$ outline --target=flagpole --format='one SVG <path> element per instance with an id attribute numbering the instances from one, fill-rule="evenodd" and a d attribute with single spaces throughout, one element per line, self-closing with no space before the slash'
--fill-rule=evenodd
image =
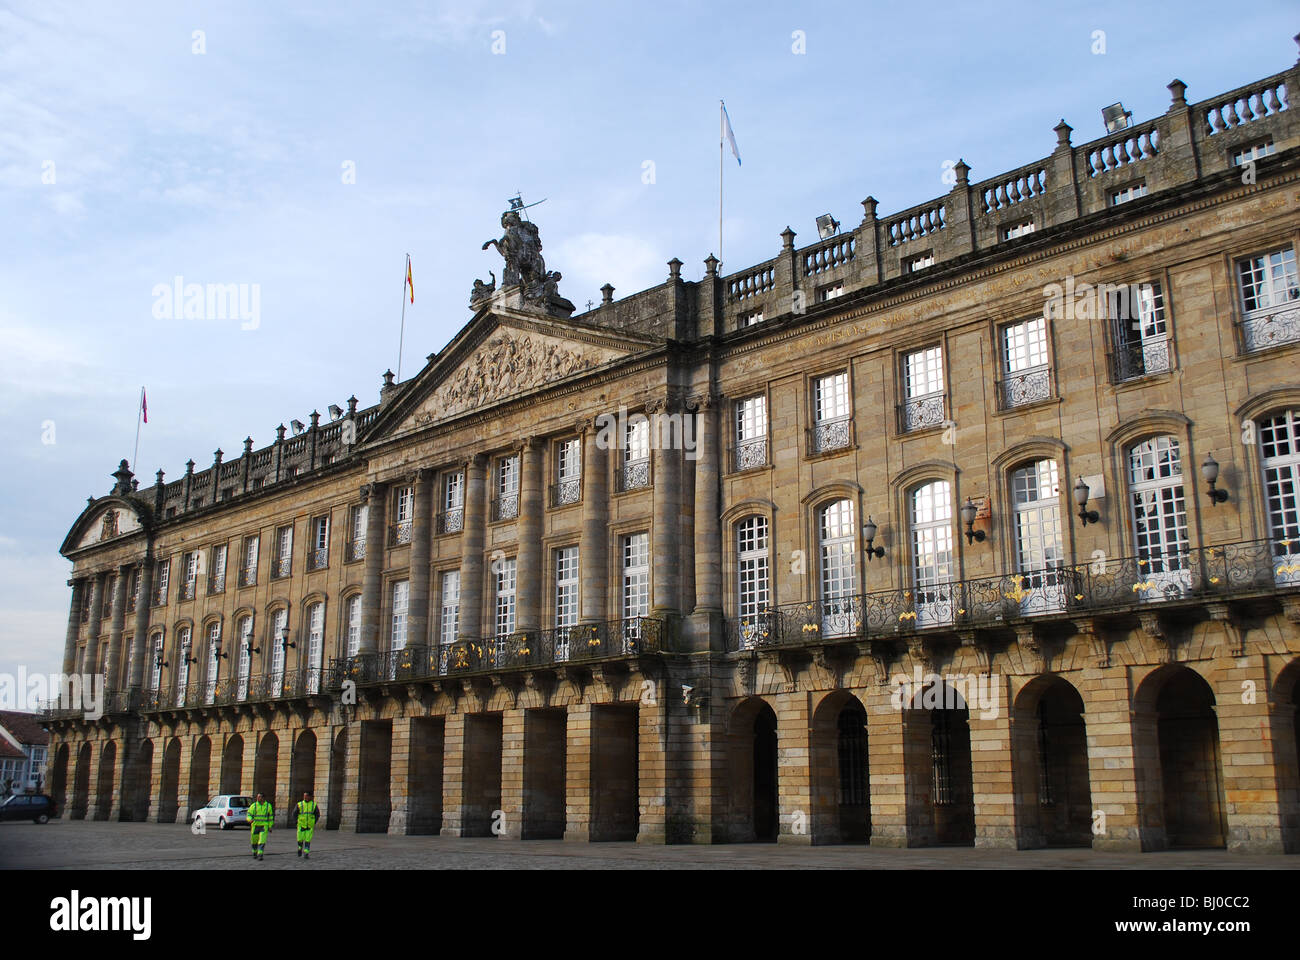
<path id="1" fill-rule="evenodd" d="M 137 429 L 136 433 L 135 444 L 131 466 L 133 470 L 138 470 L 138 450 L 142 411 L 143 411 L 144 387 L 142 386 L 140 399 L 137 405 Z"/>
<path id="2" fill-rule="evenodd" d="M 723 228 L 723 175 L 724 163 L 723 142 L 725 138 L 724 104 L 720 98 L 720 113 L 719 118 L 720 128 L 719 151 L 719 205 L 718 228 L 719 237 L 718 248 L 718 258 L 721 264 L 723 254 L 722 246 Z"/>
<path id="3" fill-rule="evenodd" d="M 410 271 L 410 258 L 408 252 L 406 264 L 407 269 L 404 273 L 403 278 L 402 310 L 401 329 L 399 336 L 399 356 L 397 374 L 397 382 L 401 383 L 401 370 L 402 356 L 404 341 L 404 316 L 407 297 L 407 281 Z"/>

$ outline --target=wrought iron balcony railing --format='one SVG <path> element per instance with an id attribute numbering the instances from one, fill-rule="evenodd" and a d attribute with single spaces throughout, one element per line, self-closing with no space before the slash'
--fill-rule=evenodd
<path id="1" fill-rule="evenodd" d="M 899 420 L 900 432 L 911 432 L 942 425 L 946 419 L 946 393 L 934 393 L 909 399 L 899 405 Z"/>
<path id="2" fill-rule="evenodd" d="M 196 591 L 196 580 L 192 579 L 182 582 L 179 593 L 181 601 L 190 601 L 194 599 Z"/>
<path id="3" fill-rule="evenodd" d="M 732 447 L 732 459 L 731 468 L 733 472 L 737 472 L 764 467 L 768 465 L 768 446 L 766 436 L 755 439 L 739 441 Z"/>
<path id="4" fill-rule="evenodd" d="M 438 514 L 437 519 L 437 533 L 442 534 L 456 533 L 463 530 L 464 522 L 464 507 L 457 507 Z"/>
<path id="5" fill-rule="evenodd" d="M 273 578 L 278 579 L 289 577 L 291 574 L 291 555 L 286 555 L 276 558 L 273 569 Z"/>
<path id="6" fill-rule="evenodd" d="M 257 581 L 257 566 L 244 566 L 240 568 L 239 577 L 239 587 L 246 587 L 255 585 Z"/>
<path id="7" fill-rule="evenodd" d="M 618 473 L 618 491 L 624 491 L 645 488 L 651 486 L 651 470 L 650 459 L 648 457 L 624 461 Z"/>
<path id="8" fill-rule="evenodd" d="M 1006 374 L 998 385 L 998 393 L 1000 409 L 1007 410 L 1049 399 L 1052 395 L 1051 376 L 1051 368 L 1045 365 L 1028 370 Z"/>
<path id="9" fill-rule="evenodd" d="M 830 599 L 779 605 L 753 615 L 724 621 L 727 650 L 812 644 L 843 639 L 892 636 L 922 630 L 976 628 L 1053 615 L 1066 617 L 1128 611 L 1183 602 L 1198 603 L 1245 594 L 1300 590 L 1300 541 L 1296 540 L 1263 540 L 1210 546 L 1144 557 L 1131 557 L 1018 573 L 917 586 Z"/>
<path id="10" fill-rule="evenodd" d="M 389 536 L 389 546 L 395 546 L 409 544 L 411 539 L 412 525 L 412 520 L 402 520 L 394 523 L 390 525 Z"/>
<path id="11" fill-rule="evenodd" d="M 220 571 L 222 572 L 210 574 L 207 590 L 208 594 L 218 594 L 224 592 L 225 586 L 225 570 Z"/>
<path id="12" fill-rule="evenodd" d="M 809 450 L 813 455 L 847 448 L 853 445 L 853 417 L 845 416 L 818 422 L 809 429 Z"/>
<path id="13" fill-rule="evenodd" d="M 1292 307 L 1271 312 L 1265 311 L 1246 317 L 1240 322 L 1242 349 L 1246 352 L 1252 352 L 1272 347 L 1300 341 L 1300 307 Z"/>
<path id="14" fill-rule="evenodd" d="M 519 493 L 515 493 L 492 499 L 490 505 L 490 520 L 495 521 L 511 520 L 519 518 Z"/>
<path id="15" fill-rule="evenodd" d="M 327 568 L 329 552 L 328 547 L 313 548 L 308 555 L 308 569 L 313 571 Z"/>
<path id="16" fill-rule="evenodd" d="M 579 503 L 581 499 L 581 478 L 566 478 L 550 486 L 551 506 L 556 507 Z"/>
<path id="17" fill-rule="evenodd" d="M 363 538 L 353 540 L 349 540 L 345 545 L 345 562 L 351 562 L 361 560 L 365 558 L 366 540 Z"/>
<path id="18" fill-rule="evenodd" d="M 1169 341 L 1164 339 L 1122 344 L 1110 353 L 1110 371 L 1112 382 L 1122 382 L 1169 371 L 1172 367 Z"/>
<path id="19" fill-rule="evenodd" d="M 644 617 L 628 619 L 534 632 L 520 632 L 506 636 L 431 645 L 415 645 L 396 650 L 332 660 L 327 679 L 328 689 L 338 689 L 347 679 L 359 684 L 428 678 L 466 673 L 520 669 L 587 660 L 607 659 L 667 650 L 667 628 L 663 620 Z"/>

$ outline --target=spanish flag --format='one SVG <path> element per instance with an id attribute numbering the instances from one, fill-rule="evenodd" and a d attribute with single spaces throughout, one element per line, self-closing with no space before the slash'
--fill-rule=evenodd
<path id="1" fill-rule="evenodd" d="M 410 302 L 414 303 L 413 285 L 410 258 L 408 253 L 407 262 L 407 268 L 406 283 L 410 290 Z"/>

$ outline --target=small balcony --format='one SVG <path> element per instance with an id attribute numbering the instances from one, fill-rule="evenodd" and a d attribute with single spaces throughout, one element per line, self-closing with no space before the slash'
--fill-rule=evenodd
<path id="1" fill-rule="evenodd" d="M 1249 353 L 1300 341 L 1300 307 L 1292 306 L 1283 309 L 1258 311 L 1245 317 L 1239 324 L 1242 350 Z"/>
<path id="2" fill-rule="evenodd" d="M 515 493 L 492 499 L 490 505 L 490 520 L 497 521 L 515 520 L 519 517 L 519 493 Z"/>
<path id="3" fill-rule="evenodd" d="M 1168 372 L 1173 368 L 1169 340 L 1163 339 L 1121 344 L 1109 354 L 1111 382 L 1116 383 L 1126 382 L 1157 374 Z"/>
<path id="4" fill-rule="evenodd" d="M 946 422 L 946 394 L 940 392 L 907 399 L 898 406 L 900 432 L 909 433 L 941 426 Z"/>
<path id="5" fill-rule="evenodd" d="M 1038 367 L 1007 374 L 997 384 L 999 408 L 1005 411 L 1050 399 L 1052 395 L 1051 370 L 1049 366 L 1044 365 Z"/>
<path id="6" fill-rule="evenodd" d="M 552 507 L 560 507 L 579 503 L 581 499 L 581 478 L 574 477 L 561 480 L 550 486 L 550 500 Z"/>
<path id="7" fill-rule="evenodd" d="M 847 416 L 820 421 L 808 430 L 808 447 L 810 455 L 822 454 L 851 448 L 854 442 L 854 433 L 852 417 Z"/>
<path id="8" fill-rule="evenodd" d="M 276 558 L 273 566 L 272 575 L 273 579 L 282 579 L 291 576 L 291 556 L 286 555 L 281 557 Z"/>
<path id="9" fill-rule="evenodd" d="M 365 552 L 366 542 L 364 538 L 357 538 L 359 539 L 349 540 L 345 545 L 345 562 L 353 562 L 365 559 Z"/>
<path id="10" fill-rule="evenodd" d="M 622 492 L 646 488 L 651 485 L 651 466 L 649 457 L 624 461 L 618 472 L 617 485 L 618 492 Z"/>
<path id="11" fill-rule="evenodd" d="M 464 507 L 456 507 L 438 514 L 436 528 L 438 534 L 448 534 L 462 532 L 464 525 Z"/>
<path id="12" fill-rule="evenodd" d="M 389 530 L 389 546 L 399 546 L 409 544 L 411 540 L 412 526 L 412 520 L 403 520 L 390 524 Z"/>
<path id="13" fill-rule="evenodd" d="M 207 592 L 210 595 L 223 593 L 225 589 L 225 571 L 223 570 L 218 573 L 211 574 L 208 581 Z"/>
<path id="14" fill-rule="evenodd" d="M 257 581 L 257 568 L 255 564 L 251 566 L 244 566 L 240 568 L 238 582 L 240 587 L 247 587 L 254 586 Z"/>
<path id="15" fill-rule="evenodd" d="M 195 598 L 196 588 L 196 579 L 190 579 L 182 582 L 179 593 L 181 601 L 191 601 Z"/>
<path id="16" fill-rule="evenodd" d="M 315 571 L 327 568 L 329 561 L 329 552 L 328 547 L 321 547 L 310 550 L 307 559 L 308 571 Z"/>
<path id="17" fill-rule="evenodd" d="M 731 449 L 731 471 L 738 472 L 762 468 L 768 466 L 768 443 L 766 437 L 737 442 Z"/>

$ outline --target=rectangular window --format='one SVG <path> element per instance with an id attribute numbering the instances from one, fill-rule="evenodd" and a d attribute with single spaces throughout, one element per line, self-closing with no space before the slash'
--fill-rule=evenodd
<path id="1" fill-rule="evenodd" d="M 170 559 L 159 562 L 155 574 L 153 605 L 165 605 L 167 601 L 170 566 Z"/>
<path id="2" fill-rule="evenodd" d="M 501 458 L 497 463 L 496 474 L 496 497 L 492 506 L 492 520 L 517 519 L 519 508 L 519 477 L 520 461 L 517 455 Z"/>
<path id="3" fill-rule="evenodd" d="M 738 471 L 766 466 L 768 461 L 767 450 L 768 421 L 765 394 L 738 400 L 735 406 L 735 444 L 733 458 L 733 469 Z"/>
<path id="4" fill-rule="evenodd" d="M 349 507 L 348 532 L 348 539 L 345 560 L 349 562 L 364 559 L 365 555 L 366 533 L 368 510 L 368 504 L 357 504 Z"/>
<path id="5" fill-rule="evenodd" d="M 461 470 L 443 474 L 441 490 L 441 506 L 438 519 L 438 534 L 454 533 L 463 530 L 464 514 L 464 474 Z"/>
<path id="6" fill-rule="evenodd" d="M 737 553 L 738 611 L 742 647 L 747 649 L 771 640 L 767 614 L 770 601 L 770 583 L 768 521 L 766 517 L 752 516 L 737 525 Z"/>
<path id="7" fill-rule="evenodd" d="M 514 632 L 516 624 L 517 559 L 512 557 L 500 561 L 495 577 L 495 636 L 502 639 Z"/>
<path id="8" fill-rule="evenodd" d="M 288 611 L 284 608 L 280 608 L 273 614 L 269 643 L 271 650 L 271 688 L 274 696 L 279 696 L 284 675 L 286 646 L 282 642 L 287 633 Z"/>
<path id="9" fill-rule="evenodd" d="M 185 601 L 193 600 L 195 596 L 198 571 L 198 555 L 196 551 L 189 551 L 182 555 L 182 578 L 180 599 Z"/>
<path id="10" fill-rule="evenodd" d="M 635 415 L 627 420 L 624 438 L 623 463 L 620 475 L 620 490 L 629 490 L 647 487 L 650 483 L 650 422 L 644 415 Z"/>
<path id="11" fill-rule="evenodd" d="M 842 283 L 836 283 L 817 289 L 817 296 L 818 302 L 825 302 L 842 296 L 844 291 Z"/>
<path id="12" fill-rule="evenodd" d="M 449 570 L 442 574 L 440 593 L 441 603 L 439 627 L 441 644 L 450 644 L 456 641 L 459 627 L 460 570 Z"/>
<path id="13" fill-rule="evenodd" d="M 127 583 L 127 590 L 126 609 L 128 613 L 134 612 L 139 601 L 139 595 L 141 578 L 139 566 L 134 566 L 131 570 Z"/>
<path id="14" fill-rule="evenodd" d="M 754 310 L 740 315 L 738 325 L 741 329 L 761 323 L 764 319 L 764 314 L 763 310 Z"/>
<path id="15" fill-rule="evenodd" d="M 392 583 L 392 608 L 390 638 L 390 650 L 397 651 L 405 648 L 407 640 L 407 619 L 409 592 L 409 581 L 403 580 Z"/>
<path id="16" fill-rule="evenodd" d="M 1040 315 L 1027 320 L 1005 325 L 1001 328 L 1002 378 L 1000 399 L 1003 410 L 1048 399 L 1052 393 L 1048 361 L 1045 319 Z"/>
<path id="17" fill-rule="evenodd" d="M 559 506 L 577 503 L 581 500 L 581 468 L 582 460 L 581 441 L 578 437 L 560 441 L 555 447 L 556 463 L 556 483 L 552 491 L 552 505 Z"/>
<path id="18" fill-rule="evenodd" d="M 409 485 L 396 488 L 393 497 L 393 512 L 394 520 L 390 526 L 390 533 L 389 542 L 390 546 L 398 546 L 410 543 L 413 512 L 413 488 Z"/>
<path id="19" fill-rule="evenodd" d="M 813 400 L 815 422 L 822 423 L 847 417 L 850 413 L 848 378 L 847 372 L 841 372 L 817 378 L 814 382 Z"/>
<path id="20" fill-rule="evenodd" d="M 927 253 L 913 257 L 905 262 L 905 272 L 912 273 L 929 267 L 935 265 L 935 257 L 933 253 Z"/>
<path id="21" fill-rule="evenodd" d="M 1243 314 L 1241 325 L 1243 345 L 1248 352 L 1300 340 L 1300 312 L 1295 307 L 1300 294 L 1294 248 L 1289 246 L 1238 261 L 1238 278 Z"/>
<path id="22" fill-rule="evenodd" d="M 291 571 L 293 530 L 292 524 L 276 528 L 276 554 L 274 575 L 276 579 L 290 576 Z"/>
<path id="23" fill-rule="evenodd" d="M 1143 196 L 1147 195 L 1147 188 L 1144 182 L 1137 184 L 1133 184 L 1111 193 L 1111 206 L 1118 205 Z"/>
<path id="24" fill-rule="evenodd" d="M 329 516 L 318 516 L 312 520 L 312 539 L 309 548 L 309 569 L 318 570 L 328 566 L 329 540 Z"/>
<path id="25" fill-rule="evenodd" d="M 558 628 L 568 628 L 576 625 L 578 621 L 579 559 L 578 546 L 570 546 L 555 550 L 556 615 L 554 624 Z"/>
<path id="26" fill-rule="evenodd" d="M 354 595 L 347 600 L 346 635 L 346 657 L 355 657 L 359 651 L 360 639 L 361 615 L 361 595 Z"/>
<path id="27" fill-rule="evenodd" d="M 643 532 L 622 537 L 622 614 L 624 621 L 649 615 L 649 546 L 648 533 Z"/>
<path id="28" fill-rule="evenodd" d="M 208 594 L 218 594 L 224 592 L 227 560 L 227 545 L 223 543 L 214 546 L 211 551 L 210 568 L 208 587 Z"/>
<path id="29" fill-rule="evenodd" d="M 258 572 L 259 536 L 246 537 L 243 543 L 242 558 L 240 573 L 240 586 L 250 586 L 256 584 Z"/>
<path id="30" fill-rule="evenodd" d="M 903 371 L 904 397 L 902 427 L 905 432 L 937 426 L 943 423 L 945 414 L 942 346 L 937 345 L 908 353 L 904 356 Z"/>
<path id="31" fill-rule="evenodd" d="M 1270 139 L 1235 151 L 1232 155 L 1232 165 L 1241 166 L 1263 157 L 1275 153 L 1274 142 Z"/>
<path id="32" fill-rule="evenodd" d="M 1160 283 L 1141 283 L 1121 286 L 1107 295 L 1107 308 L 1110 319 L 1115 347 L 1112 368 L 1114 380 L 1121 381 L 1171 370 L 1171 360 L 1163 294 Z"/>
<path id="33" fill-rule="evenodd" d="M 1032 220 L 1003 227 L 1001 231 L 1001 238 L 1005 241 L 1027 235 L 1034 232 L 1035 226 Z"/>

